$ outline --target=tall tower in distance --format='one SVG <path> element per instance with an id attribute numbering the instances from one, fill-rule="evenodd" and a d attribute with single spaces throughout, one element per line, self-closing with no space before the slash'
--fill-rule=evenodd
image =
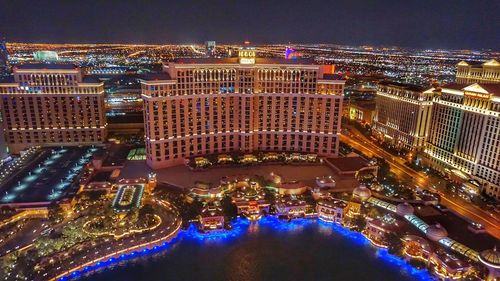
<path id="1" fill-rule="evenodd" d="M 0 79 L 4 77 L 8 76 L 8 54 L 5 41 L 6 40 L 2 39 L 0 41 Z M 5 142 L 5 138 L 3 129 L 1 125 L 4 122 L 2 116 L 1 111 L 0 114 L 0 165 L 4 159 L 7 159 L 8 155 L 7 147 Z"/>
<path id="2" fill-rule="evenodd" d="M 9 71 L 8 62 L 8 52 L 6 47 L 6 43 L 4 39 L 2 38 L 0 41 L 0 77 L 5 76 L 7 76 Z"/>
<path id="3" fill-rule="evenodd" d="M 207 41 L 205 42 L 206 52 L 206 56 L 209 57 L 213 57 L 215 56 L 216 42 L 214 41 Z"/>

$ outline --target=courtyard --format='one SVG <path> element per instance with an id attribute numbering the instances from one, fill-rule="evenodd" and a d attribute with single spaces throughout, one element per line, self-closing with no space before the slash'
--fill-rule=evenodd
<path id="1" fill-rule="evenodd" d="M 264 176 L 268 175 L 272 172 L 281 176 L 288 181 L 300 181 L 312 187 L 315 186 L 315 177 L 332 176 L 337 183 L 336 188 L 340 191 L 350 191 L 357 185 L 357 181 L 351 176 L 344 176 L 338 175 L 328 167 L 320 164 L 316 165 L 303 165 L 297 164 L 293 165 L 277 164 L 267 165 L 245 166 L 218 167 L 197 171 L 193 171 L 184 165 L 161 169 L 157 170 L 153 170 L 147 166 L 145 161 L 127 161 L 121 173 L 121 177 L 126 178 L 135 178 L 142 177 L 151 172 L 156 173 L 158 182 L 186 188 L 190 188 L 197 182 L 218 183 L 221 178 L 226 176 L 243 175 L 252 175 Z"/>

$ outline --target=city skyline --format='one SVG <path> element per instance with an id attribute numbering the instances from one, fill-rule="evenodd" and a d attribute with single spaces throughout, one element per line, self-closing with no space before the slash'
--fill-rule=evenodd
<path id="1" fill-rule="evenodd" d="M 156 0 L 141 4 L 137 1 L 105 2 L 87 1 L 78 5 L 57 1 L 40 2 L 37 6 L 28 1 L 5 1 L 0 16 L 0 35 L 13 42 L 86 43 L 153 43 L 160 44 L 190 42 L 202 42 L 208 40 L 233 43 L 248 40 L 257 44 L 282 42 L 307 43 L 323 43 L 349 45 L 395 46 L 419 48 L 472 49 L 489 49 L 500 45 L 499 37 L 494 35 L 500 24 L 495 19 L 499 4 L 495 1 L 472 2 L 468 1 L 404 1 L 385 0 L 381 3 L 368 3 L 361 1 L 266 2 L 254 1 L 229 2 L 225 1 L 168 3 Z M 477 16 L 483 20 L 467 20 Z M 332 11 L 333 15 L 324 12 Z M 14 12 L 21 9 L 22 13 Z"/>
<path id="2" fill-rule="evenodd" d="M 239 1 L 220 0 L 202 1 L 120 0 L 97 1 L 25 0 L 0 2 L 0 281 L 210 280 L 285 281 L 303 280 L 408 281 L 447 280 L 500 281 L 500 67 L 498 1 L 433 0 Z"/>

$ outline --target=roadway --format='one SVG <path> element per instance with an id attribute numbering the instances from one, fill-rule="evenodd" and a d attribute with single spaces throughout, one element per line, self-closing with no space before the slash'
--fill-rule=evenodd
<path id="1" fill-rule="evenodd" d="M 100 243 L 90 248 L 86 248 L 78 251 L 72 252 L 70 262 L 66 259 L 58 259 L 40 272 L 36 272 L 36 277 L 40 279 L 48 279 L 52 276 L 56 276 L 71 269 L 87 263 L 94 260 L 121 252 L 125 252 L 134 247 L 154 241 L 171 234 L 175 231 L 176 226 L 180 225 L 180 219 L 177 211 L 162 201 L 155 200 L 150 202 L 157 207 L 155 209 L 162 220 L 161 224 L 154 230 L 143 233 L 133 234 L 116 240 L 110 237 L 102 237 Z"/>
<path id="2" fill-rule="evenodd" d="M 19 229 L 13 229 L 9 236 L 4 240 L 0 241 L 0 258 L 14 251 L 28 247 L 48 228 L 48 224 L 47 220 L 43 219 L 30 219 Z"/>
<path id="3" fill-rule="evenodd" d="M 442 190 L 445 180 L 430 176 L 422 172 L 416 171 L 409 167 L 405 164 L 406 160 L 400 157 L 395 156 L 381 148 L 355 130 L 351 130 L 349 136 L 342 134 L 340 140 L 367 156 L 372 157 L 376 156 L 385 159 L 390 166 L 391 170 L 400 178 L 410 180 L 417 186 L 425 190 L 435 191 L 435 188 Z M 477 206 L 451 195 L 440 192 L 441 198 L 441 204 L 469 220 L 482 224 L 487 232 L 496 238 L 500 240 L 500 221 L 499 217 L 488 211 L 484 210 Z"/>

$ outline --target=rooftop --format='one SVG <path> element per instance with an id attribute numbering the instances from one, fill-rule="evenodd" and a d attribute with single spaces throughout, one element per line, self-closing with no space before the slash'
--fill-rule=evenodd
<path id="1" fill-rule="evenodd" d="M 444 264 L 449 268 L 456 270 L 462 269 L 470 267 L 470 264 L 460 259 L 454 255 L 452 255 L 444 251 L 437 251 L 434 256 L 440 260 Z"/>
<path id="2" fill-rule="evenodd" d="M 410 84 L 401 83 L 393 81 L 385 80 L 378 83 L 378 84 L 383 86 L 396 87 L 412 91 L 421 92 L 422 92 L 427 89 L 421 86 Z"/>
<path id="3" fill-rule="evenodd" d="M 324 74 L 323 77 L 324 80 L 341 80 L 343 79 L 342 75 L 336 74 Z"/>
<path id="4" fill-rule="evenodd" d="M 376 103 L 373 101 L 355 101 L 350 105 L 352 106 L 363 109 L 370 110 L 375 110 L 376 108 Z"/>
<path id="5" fill-rule="evenodd" d="M 84 76 L 83 81 L 82 79 L 82 83 L 101 83 L 101 82 L 97 77 L 93 76 Z"/>
<path id="6" fill-rule="evenodd" d="M 174 63 L 181 64 L 239 64 L 239 57 L 232 57 L 230 58 L 179 58 L 173 61 Z M 298 65 L 316 65 L 316 62 L 312 59 L 303 58 L 299 59 L 270 58 L 255 58 L 255 64 L 275 64 Z"/>
<path id="7" fill-rule="evenodd" d="M 159 73 L 150 73 L 142 75 L 141 75 L 138 77 L 142 80 L 149 81 L 155 81 L 155 80 L 159 81 L 168 80 L 173 80 L 167 72 L 161 72 Z"/>
<path id="8" fill-rule="evenodd" d="M 78 67 L 74 64 L 51 63 L 50 63 L 30 63 L 26 64 L 21 64 L 14 67 L 18 69 L 34 70 L 41 69 L 62 70 L 67 70 L 78 69 Z"/>
<path id="9" fill-rule="evenodd" d="M 341 157 L 337 158 L 327 158 L 326 161 L 337 168 L 340 172 L 355 172 L 363 168 L 368 166 L 368 161 L 361 157 Z"/>
<path id="10" fill-rule="evenodd" d="M 471 83 L 465 84 L 455 83 L 451 83 L 449 84 L 444 85 L 440 88 L 448 89 L 457 90 L 461 91 L 465 89 L 467 89 L 467 91 L 477 92 L 481 93 L 485 91 L 490 94 L 494 95 L 495 96 L 500 96 L 500 84 L 493 84 Z"/>
<path id="11" fill-rule="evenodd" d="M 326 200 L 322 200 L 318 201 L 318 205 L 327 207 L 332 208 L 345 208 L 347 205 L 347 203 L 341 200 L 333 199 L 328 199 Z"/>
<path id="12" fill-rule="evenodd" d="M 396 220 L 391 221 L 387 219 L 383 218 L 376 218 L 372 220 L 367 222 L 368 223 L 371 225 L 381 229 L 383 229 L 390 232 L 395 232 L 399 230 L 401 228 L 398 221 Z"/>

